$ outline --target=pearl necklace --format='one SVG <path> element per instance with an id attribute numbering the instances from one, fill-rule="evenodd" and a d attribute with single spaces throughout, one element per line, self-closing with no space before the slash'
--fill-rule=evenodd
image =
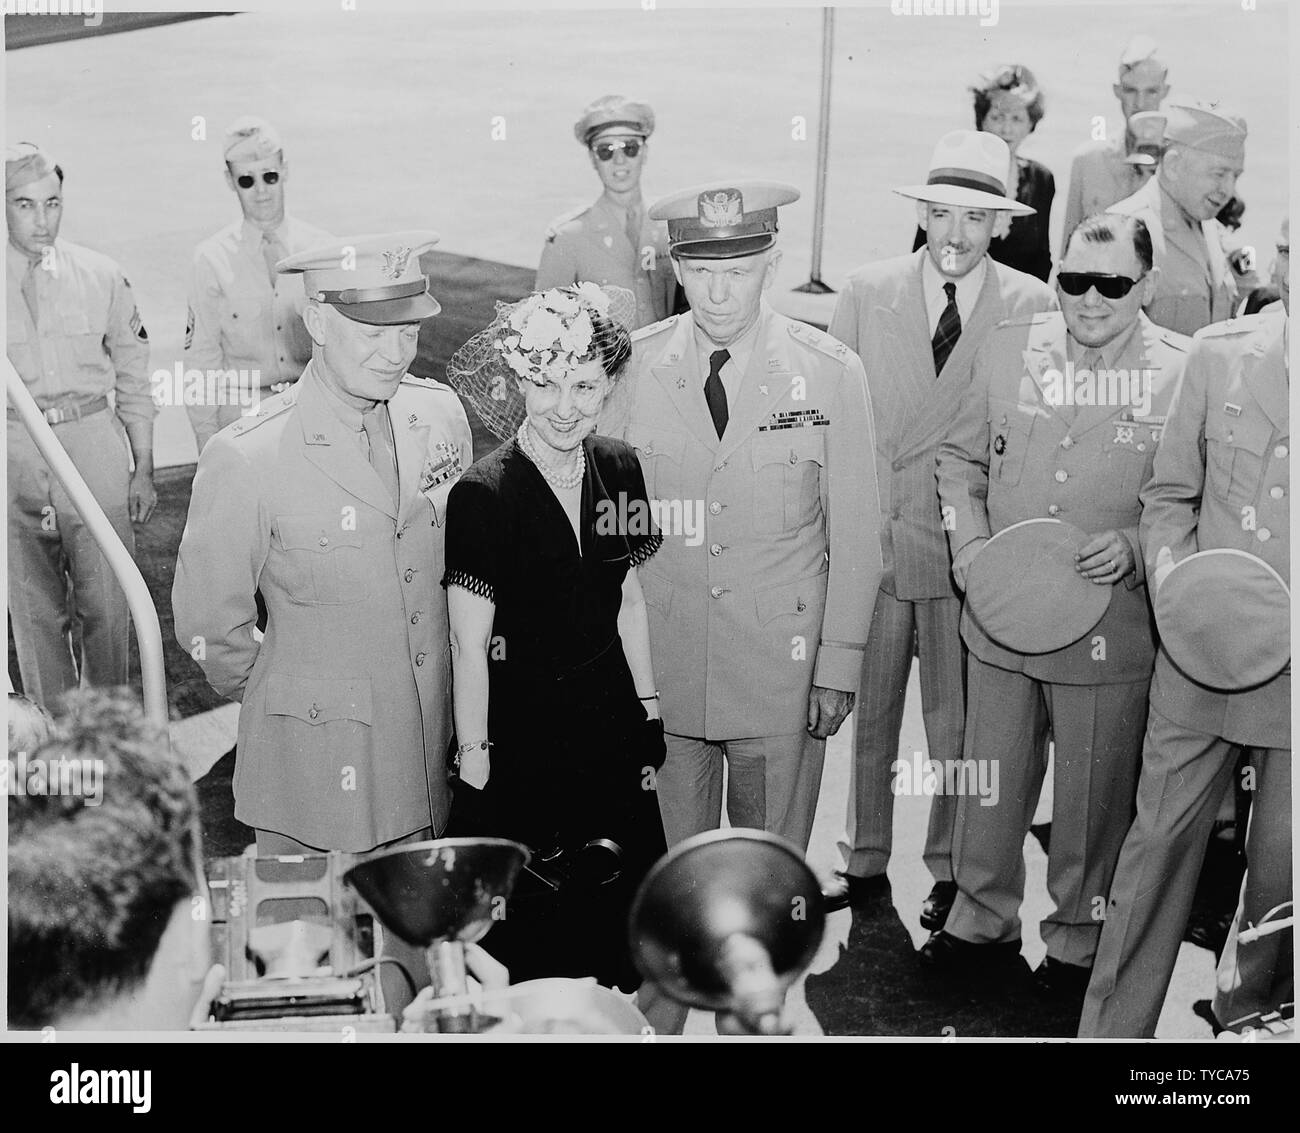
<path id="1" fill-rule="evenodd" d="M 565 490 L 574 488 L 582 482 L 585 472 L 585 450 L 580 446 L 578 450 L 578 459 L 576 465 L 571 471 L 564 473 L 555 472 L 552 466 L 542 460 L 534 448 L 529 436 L 527 420 L 518 429 L 516 438 L 520 448 L 528 459 L 534 464 L 549 484 L 556 488 Z"/>

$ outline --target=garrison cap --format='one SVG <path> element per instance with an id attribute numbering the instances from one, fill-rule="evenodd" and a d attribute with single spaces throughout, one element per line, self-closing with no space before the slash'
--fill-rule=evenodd
<path id="1" fill-rule="evenodd" d="M 231 123 L 224 134 L 222 146 L 224 160 L 228 163 L 255 162 L 268 159 L 282 152 L 283 148 L 279 134 L 271 124 L 262 118 L 251 116 L 243 116 Z"/>
<path id="2" fill-rule="evenodd" d="M 1121 77 L 1135 66 L 1143 62 L 1151 62 L 1167 72 L 1167 66 L 1154 39 L 1145 35 L 1134 36 L 1126 45 L 1119 60 L 1119 73 Z"/>
<path id="3" fill-rule="evenodd" d="M 1174 664 L 1192 680 L 1217 690 L 1237 690 L 1255 687 L 1277 676 L 1290 662 L 1290 598 L 1287 583 L 1267 562 L 1243 550 L 1220 548 L 1194 553 L 1174 564 L 1154 594 L 1153 606 L 1163 647 Z"/>
<path id="4" fill-rule="evenodd" d="M 726 259 L 752 255 L 768 250 L 775 244 L 778 227 L 777 207 L 799 200 L 798 189 L 784 183 L 761 181 L 731 181 L 710 183 L 679 191 L 655 202 L 648 211 L 651 219 L 668 221 L 670 253 L 676 258 Z"/>
<path id="5" fill-rule="evenodd" d="M 20 142 L 6 148 L 5 155 L 6 172 L 5 187 L 7 192 L 33 181 L 39 180 L 55 171 L 55 162 L 47 152 L 35 144 L 28 142 Z"/>
<path id="6" fill-rule="evenodd" d="M 1091 538 L 1077 527 L 1058 520 L 1046 518 L 1023 521 L 999 531 L 978 551 L 967 574 L 966 605 L 977 624 L 999 645 L 1023 654 L 1040 654 L 1062 649 L 1079 640 L 1099 622 L 1109 606 L 1113 588 L 1088 581 L 1076 569 L 1076 554 Z"/>
<path id="7" fill-rule="evenodd" d="M 575 137 L 582 145 L 587 145 L 602 132 L 619 129 L 647 138 L 653 133 L 655 126 L 654 112 L 648 104 L 628 99 L 621 95 L 607 95 L 597 99 L 587 106 L 574 126 Z"/>
<path id="8" fill-rule="evenodd" d="M 439 242 L 438 234 L 425 230 L 347 237 L 282 259 L 275 268 L 281 274 L 303 273 L 307 298 L 328 304 L 352 320 L 373 325 L 392 325 L 416 322 L 440 313 L 441 306 L 428 291 L 430 281 L 419 265 L 419 257 Z"/>
<path id="9" fill-rule="evenodd" d="M 1200 150 L 1240 162 L 1244 161 L 1247 126 L 1243 117 L 1218 109 L 1218 103 L 1201 103 L 1197 104 L 1169 104 L 1160 112 L 1165 118 L 1162 137 L 1164 146 L 1176 144 Z"/>

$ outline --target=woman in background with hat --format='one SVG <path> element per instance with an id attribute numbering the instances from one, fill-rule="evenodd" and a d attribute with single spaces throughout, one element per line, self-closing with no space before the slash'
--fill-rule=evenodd
<path id="1" fill-rule="evenodd" d="M 449 380 L 474 403 L 484 423 L 507 443 L 473 465 L 449 495 L 446 570 L 453 658 L 453 692 L 460 778 L 452 820 L 454 834 L 512 837 L 534 850 L 530 876 L 515 891 L 508 914 L 483 942 L 517 980 L 548 976 L 594 976 L 603 984 L 631 989 L 640 981 L 627 953 L 627 912 L 639 881 L 666 848 L 653 783 L 665 751 L 637 566 L 655 553 L 662 540 L 651 519 L 641 467 L 630 445 L 593 434 L 602 405 L 631 355 L 630 336 L 604 291 L 590 283 L 539 292 L 499 310 L 495 322 L 459 350 L 448 366 Z M 615 295 L 631 318 L 632 296 Z M 537 873 L 548 876 L 555 890 L 536 880 Z"/>
<path id="2" fill-rule="evenodd" d="M 1018 147 L 1036 127 L 1044 112 L 1042 93 L 1032 72 L 1021 64 L 1011 64 L 997 67 L 979 76 L 972 88 L 976 129 L 995 134 L 1004 140 L 1011 152 L 1011 164 L 1006 181 L 1008 187 L 1015 186 L 1015 199 L 1034 208 L 1034 213 L 1009 217 L 1009 229 L 1000 228 L 989 245 L 989 254 L 1000 263 L 1047 281 L 1051 271 L 1052 262 L 1048 228 L 1055 189 L 1054 177 L 1047 167 L 1032 159 L 1018 156 Z M 925 233 L 918 228 L 912 251 L 925 245 Z"/>

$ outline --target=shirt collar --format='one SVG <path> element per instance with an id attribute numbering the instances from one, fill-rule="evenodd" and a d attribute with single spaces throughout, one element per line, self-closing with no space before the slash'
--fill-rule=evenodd
<path id="1" fill-rule="evenodd" d="M 246 218 L 241 221 L 240 232 L 241 240 L 255 248 L 260 247 L 265 232 Z M 275 236 L 287 247 L 289 230 L 289 219 L 287 213 L 280 225 L 269 233 Z"/>
<path id="2" fill-rule="evenodd" d="M 737 339 L 725 347 L 718 346 L 702 331 L 697 323 L 693 327 L 695 343 L 702 363 L 702 372 L 708 374 L 709 360 L 712 353 L 720 349 L 726 349 L 729 354 L 729 361 L 737 367 L 741 373 L 745 371 L 756 344 L 758 336 L 758 330 L 764 319 L 764 311 L 760 306 L 760 312 L 754 323 Z"/>
<path id="3" fill-rule="evenodd" d="M 345 403 L 333 389 L 319 375 L 314 373 L 317 386 L 322 391 L 324 400 L 333 415 L 351 432 L 363 432 L 362 411 Z"/>
<path id="4" fill-rule="evenodd" d="M 956 283 L 956 301 L 963 326 L 968 322 L 970 314 L 977 300 L 986 275 L 988 258 L 987 254 L 964 276 L 956 280 L 951 280 L 941 274 L 934 263 L 927 247 L 923 252 L 922 275 L 923 289 L 928 309 L 938 304 L 940 311 L 947 301 L 943 284 L 950 282 Z"/>
<path id="5" fill-rule="evenodd" d="M 1109 370 L 1117 368 L 1116 363 L 1123 355 L 1142 321 L 1140 314 L 1130 327 L 1101 348 L 1092 348 L 1083 346 L 1067 331 L 1067 346 L 1066 355 L 1068 360 L 1077 366 L 1085 355 L 1091 350 L 1095 350 L 1100 362 L 1099 368 Z"/>
<path id="6" fill-rule="evenodd" d="M 1201 222 L 1186 212 L 1183 208 L 1169 193 L 1157 174 L 1155 179 L 1157 182 L 1159 195 L 1161 199 L 1161 215 L 1164 228 L 1179 226 L 1199 234 L 1203 231 Z"/>

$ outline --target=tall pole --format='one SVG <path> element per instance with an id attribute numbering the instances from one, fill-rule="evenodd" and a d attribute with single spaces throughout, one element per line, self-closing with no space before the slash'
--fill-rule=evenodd
<path id="1" fill-rule="evenodd" d="M 809 282 L 795 289 L 800 292 L 816 294 L 827 294 L 833 291 L 821 278 L 825 215 L 825 203 L 829 137 L 834 25 L 834 8 L 825 7 L 823 13 L 821 95 L 818 132 L 816 182 L 811 270 Z"/>

